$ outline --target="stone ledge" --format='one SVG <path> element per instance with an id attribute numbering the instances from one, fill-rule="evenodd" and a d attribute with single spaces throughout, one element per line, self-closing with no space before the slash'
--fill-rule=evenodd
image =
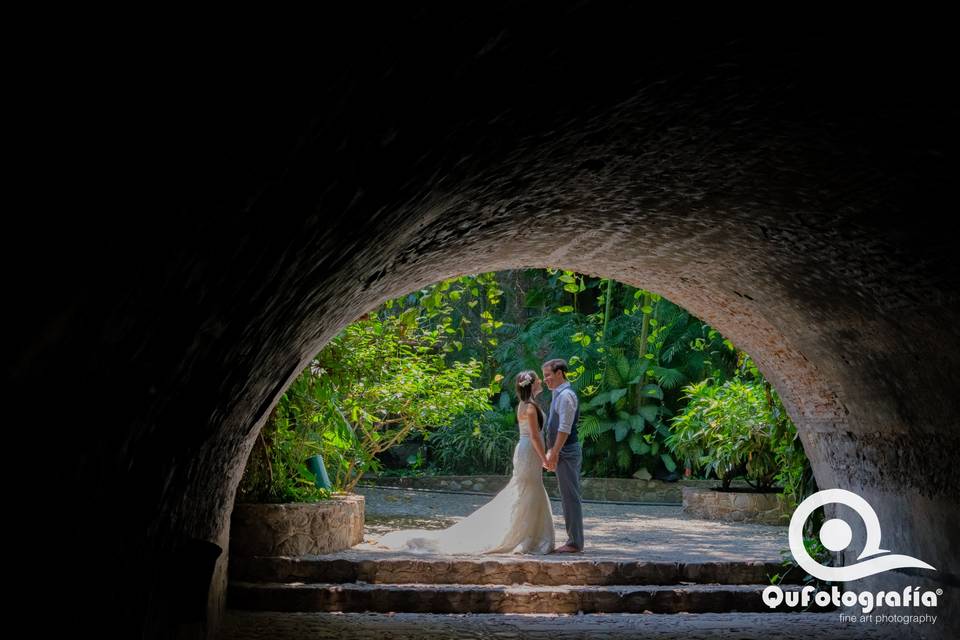
<path id="1" fill-rule="evenodd" d="M 692 480 L 684 479 L 674 482 L 628 478 L 581 478 L 582 498 L 586 500 L 621 502 L 647 502 L 671 504 L 682 504 L 681 489 L 686 486 L 699 487 L 711 487 L 717 483 L 713 480 Z M 361 486 L 395 487 L 428 490 L 483 493 L 493 494 L 501 490 L 509 480 L 509 476 L 435 476 L 413 477 L 382 477 L 370 476 L 364 478 Z M 544 476 L 544 485 L 551 498 L 560 498 L 555 475 Z"/>
<path id="2" fill-rule="evenodd" d="M 764 584 L 769 582 L 769 576 L 783 571 L 779 562 L 744 561 L 683 563 L 679 562 L 612 561 L 578 559 L 555 562 L 545 558 L 444 559 L 440 560 L 400 558 L 354 560 L 317 557 L 264 557 L 234 559 L 230 579 L 249 582 L 302 583 L 434 584 L 494 584 L 505 585 L 529 583 L 544 586 L 577 585 L 623 585 L 695 583 L 740 584 Z"/>
<path id="3" fill-rule="evenodd" d="M 772 610 L 764 604 L 761 594 L 767 585 L 658 585 L 636 586 L 616 585 L 594 586 L 571 585 L 555 586 L 522 585 L 326 584 L 230 582 L 228 599 L 232 609 L 276 611 L 408 612 L 429 613 L 646 613 L 689 613 L 743 611 L 769 613 L 790 611 L 787 605 Z M 800 586 L 789 586 L 785 591 L 798 591 Z M 812 605 L 812 610 L 824 610 Z"/>
<path id="4" fill-rule="evenodd" d="M 230 551 L 231 556 L 274 556 L 317 554 L 329 553 L 349 548 L 362 542 L 364 521 L 364 497 L 360 495 L 335 495 L 331 499 L 312 503 L 262 504 L 242 503 L 236 505 L 231 518 Z"/>
<path id="5" fill-rule="evenodd" d="M 692 517 L 713 520 L 732 522 L 742 522 L 785 526 L 789 524 L 790 511 L 782 493 L 746 493 L 715 491 L 710 488 L 698 487 L 682 487 L 683 511 Z"/>
<path id="6" fill-rule="evenodd" d="M 221 640 L 312 640 L 348 638 L 352 640 L 422 640 L 426 638 L 522 638 L 526 640 L 582 640 L 586 638 L 601 638 L 605 640 L 664 640 L 680 638 L 684 640 L 716 640 L 721 637 L 741 640 L 807 640 L 812 638 L 838 640 L 905 640 L 903 625 L 853 625 L 841 622 L 837 613 L 747 613 L 743 612 L 701 613 L 694 615 L 659 614 L 553 615 L 485 614 L 425 614 L 394 612 L 383 613 L 253 612 L 230 610 L 227 614 Z"/>

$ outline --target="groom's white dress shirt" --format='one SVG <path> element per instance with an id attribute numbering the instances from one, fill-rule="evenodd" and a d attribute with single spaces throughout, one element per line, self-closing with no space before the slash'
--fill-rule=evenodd
<path id="1" fill-rule="evenodd" d="M 575 393 L 560 393 L 571 387 L 570 382 L 567 381 L 558 386 L 553 392 L 552 406 L 554 411 L 559 415 L 559 423 L 558 432 L 571 433 L 575 414 L 577 410 Z"/>

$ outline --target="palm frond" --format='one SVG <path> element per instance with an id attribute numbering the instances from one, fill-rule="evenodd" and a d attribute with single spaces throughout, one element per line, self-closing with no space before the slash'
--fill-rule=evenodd
<path id="1" fill-rule="evenodd" d="M 578 434 L 584 438 L 588 438 L 595 441 L 601 434 L 600 428 L 601 424 L 599 418 L 594 415 L 582 415 L 577 428 L 578 430 Z"/>
<path id="2" fill-rule="evenodd" d="M 653 369 L 654 374 L 658 379 L 662 387 L 666 389 L 676 389 L 687 381 L 686 375 L 678 369 L 674 368 L 669 368 L 654 366 Z"/>

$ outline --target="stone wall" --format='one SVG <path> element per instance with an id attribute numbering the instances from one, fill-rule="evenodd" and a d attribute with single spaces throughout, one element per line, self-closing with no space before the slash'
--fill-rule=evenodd
<path id="1" fill-rule="evenodd" d="M 69 407 L 71 420 L 46 420 L 42 437 L 69 454 L 70 463 L 35 494 L 84 496 L 58 502 L 58 517 L 72 526 L 73 573 L 85 576 L 84 589 L 57 603 L 58 614 L 103 636 L 170 638 L 182 618 L 183 585 L 195 570 L 179 558 L 192 540 L 226 544 L 237 484 L 260 431 L 281 395 L 315 354 L 349 323 L 388 300 L 457 274 L 546 266 L 577 270 L 658 292 L 709 324 L 751 357 L 782 398 L 822 488 L 844 488 L 862 495 L 878 513 L 885 547 L 938 567 L 919 576 L 890 572 L 864 578 L 858 588 L 889 591 L 913 584 L 957 594 L 960 476 L 955 471 L 960 406 L 960 259 L 947 225 L 956 200 L 958 133 L 950 20 L 905 26 L 900 12 L 875 27 L 795 15 L 789 28 L 744 30 L 738 20 L 667 24 L 635 37 L 645 8 L 589 1 L 527 20 L 509 11 L 475 12 L 440 29 L 404 4 L 393 20 L 348 19 L 329 38 L 309 39 L 310 56 L 262 51 L 215 62 L 184 48 L 161 56 L 149 38 L 123 44 L 124 60 L 147 62 L 119 83 L 86 46 L 70 50 L 84 91 L 97 99 L 72 101 L 36 131 L 57 143 L 90 133 L 94 144 L 32 146 L 56 159 L 39 194 L 66 193 L 77 205 L 14 210 L 5 250 L 6 296 L 21 313 L 9 314 L 4 384 L 14 410 L 50 406 L 50 382 L 62 380 L 69 362 L 69 384 L 57 384 L 56 406 Z M 64 190 L 58 173 L 96 167 L 94 178 Z M 960 615 L 943 606 L 944 625 L 960 638 Z M 845 559 L 852 564 L 865 539 L 858 529 Z M 46 546 L 61 549 L 61 529 L 48 526 Z M 915 36 L 908 46 L 890 46 L 890 33 Z M 21 456 L 25 477 L 36 477 L 34 456 Z M 89 162 L 91 147 L 116 166 Z M 47 575 L 62 570 L 57 553 L 51 556 Z M 225 601 L 214 587 L 213 610 Z"/>
<path id="2" fill-rule="evenodd" d="M 669 482 L 628 478 L 581 478 L 582 499 L 588 500 L 622 502 L 647 502 L 681 504 L 682 500 L 681 488 L 686 487 L 711 487 L 716 485 L 716 480 L 681 480 L 677 482 Z M 382 486 L 429 490 L 469 492 L 493 494 L 501 490 L 509 480 L 509 476 L 428 476 L 424 477 L 364 477 L 363 484 L 370 486 Z M 560 498 L 555 476 L 544 476 L 544 485 L 551 498 Z M 738 483 L 733 486 L 747 486 Z"/>
<path id="3" fill-rule="evenodd" d="M 683 511 L 691 516 L 704 519 L 777 525 L 788 525 L 791 513 L 781 493 L 758 493 L 717 491 L 706 487 L 688 487 L 682 487 Z"/>
<path id="4" fill-rule="evenodd" d="M 264 504 L 236 504 L 231 521 L 230 556 L 291 556 L 329 553 L 345 549 L 362 542 L 364 515 L 364 497 L 359 495 L 345 495 L 314 503 Z"/>

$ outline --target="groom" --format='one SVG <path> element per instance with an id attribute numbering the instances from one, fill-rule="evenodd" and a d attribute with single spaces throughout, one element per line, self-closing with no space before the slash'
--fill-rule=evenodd
<path id="1" fill-rule="evenodd" d="M 543 380 L 552 392 L 552 399 L 545 432 L 545 438 L 548 449 L 544 466 L 547 470 L 555 471 L 557 477 L 568 540 L 564 545 L 555 549 L 556 553 L 580 553 L 584 548 L 580 477 L 582 458 L 582 449 L 577 437 L 577 425 L 579 421 L 579 405 L 576 393 L 566 379 L 567 363 L 564 359 L 552 359 L 542 364 Z"/>

